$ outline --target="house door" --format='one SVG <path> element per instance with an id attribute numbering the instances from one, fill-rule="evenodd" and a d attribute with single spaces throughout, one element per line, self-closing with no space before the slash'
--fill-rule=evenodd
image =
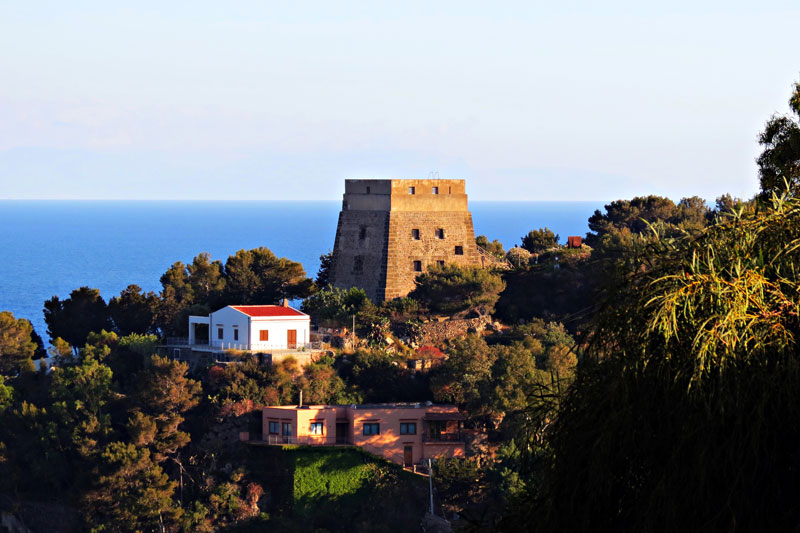
<path id="1" fill-rule="evenodd" d="M 411 467 L 413 463 L 413 446 L 404 446 L 404 466 L 407 467 Z"/>
<path id="2" fill-rule="evenodd" d="M 288 330 L 287 333 L 287 344 L 288 349 L 294 349 L 296 348 L 297 340 L 297 330 Z"/>
<path id="3" fill-rule="evenodd" d="M 282 430 L 283 442 L 286 443 L 291 443 L 291 439 L 292 433 L 291 423 L 283 423 L 282 426 Z"/>
<path id="4" fill-rule="evenodd" d="M 336 422 L 336 444 L 348 444 L 348 422 Z"/>

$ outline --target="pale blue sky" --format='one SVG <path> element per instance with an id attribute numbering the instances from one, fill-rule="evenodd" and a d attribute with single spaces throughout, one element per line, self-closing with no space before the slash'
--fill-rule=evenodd
<path id="1" fill-rule="evenodd" d="M 0 198 L 261 199 L 339 199 L 345 177 L 423 177 L 436 170 L 442 178 L 466 178 L 472 200 L 607 200 L 647 193 L 713 198 L 725 192 L 748 197 L 757 190 L 757 134 L 772 112 L 786 112 L 792 83 L 800 78 L 800 1 L 676 1 L 648 6 L 639 1 L 578 2 L 393 2 L 381 7 L 374 2 L 135 2 L 124 8 L 109 1 L 0 1 Z"/>

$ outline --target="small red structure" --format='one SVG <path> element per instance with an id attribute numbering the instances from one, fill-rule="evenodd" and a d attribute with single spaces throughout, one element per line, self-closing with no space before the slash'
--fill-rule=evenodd
<path id="1" fill-rule="evenodd" d="M 567 243 L 567 247 L 571 249 L 576 249 L 581 248 L 582 244 L 582 238 L 579 236 L 569 236 L 568 239 Z"/>

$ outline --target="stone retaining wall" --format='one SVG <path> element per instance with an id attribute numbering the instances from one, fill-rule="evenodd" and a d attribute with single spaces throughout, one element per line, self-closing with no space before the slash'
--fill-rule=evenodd
<path id="1" fill-rule="evenodd" d="M 466 335 L 467 331 L 472 328 L 479 332 L 485 329 L 492 321 L 492 317 L 487 315 L 475 318 L 447 320 L 440 322 L 432 322 L 421 324 L 421 345 L 438 345 L 449 339 Z"/>

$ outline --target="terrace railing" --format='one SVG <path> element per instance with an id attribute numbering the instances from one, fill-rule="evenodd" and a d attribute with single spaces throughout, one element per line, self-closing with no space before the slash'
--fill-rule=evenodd
<path id="1" fill-rule="evenodd" d="M 289 435 L 271 434 L 267 434 L 266 443 L 273 445 L 300 445 L 323 446 L 345 446 L 352 445 L 352 442 L 348 439 L 337 438 L 329 435 L 321 436 L 309 436 L 297 437 Z"/>
<path id="2" fill-rule="evenodd" d="M 480 259 L 481 257 L 481 264 L 483 268 L 491 267 L 503 269 L 512 269 L 513 265 L 505 258 L 502 259 L 488 252 L 481 247 L 476 245 Z"/>
<path id="3" fill-rule="evenodd" d="M 261 343 L 225 342 L 210 344 L 206 341 L 194 343 L 192 346 L 215 349 L 223 351 L 227 350 L 242 351 L 272 352 L 279 351 L 291 351 L 318 350 L 322 349 L 322 342 L 316 341 L 301 343 L 295 343 L 287 345 L 282 345 L 270 343 Z M 165 346 L 189 346 L 188 338 L 182 337 L 166 337 Z"/>

